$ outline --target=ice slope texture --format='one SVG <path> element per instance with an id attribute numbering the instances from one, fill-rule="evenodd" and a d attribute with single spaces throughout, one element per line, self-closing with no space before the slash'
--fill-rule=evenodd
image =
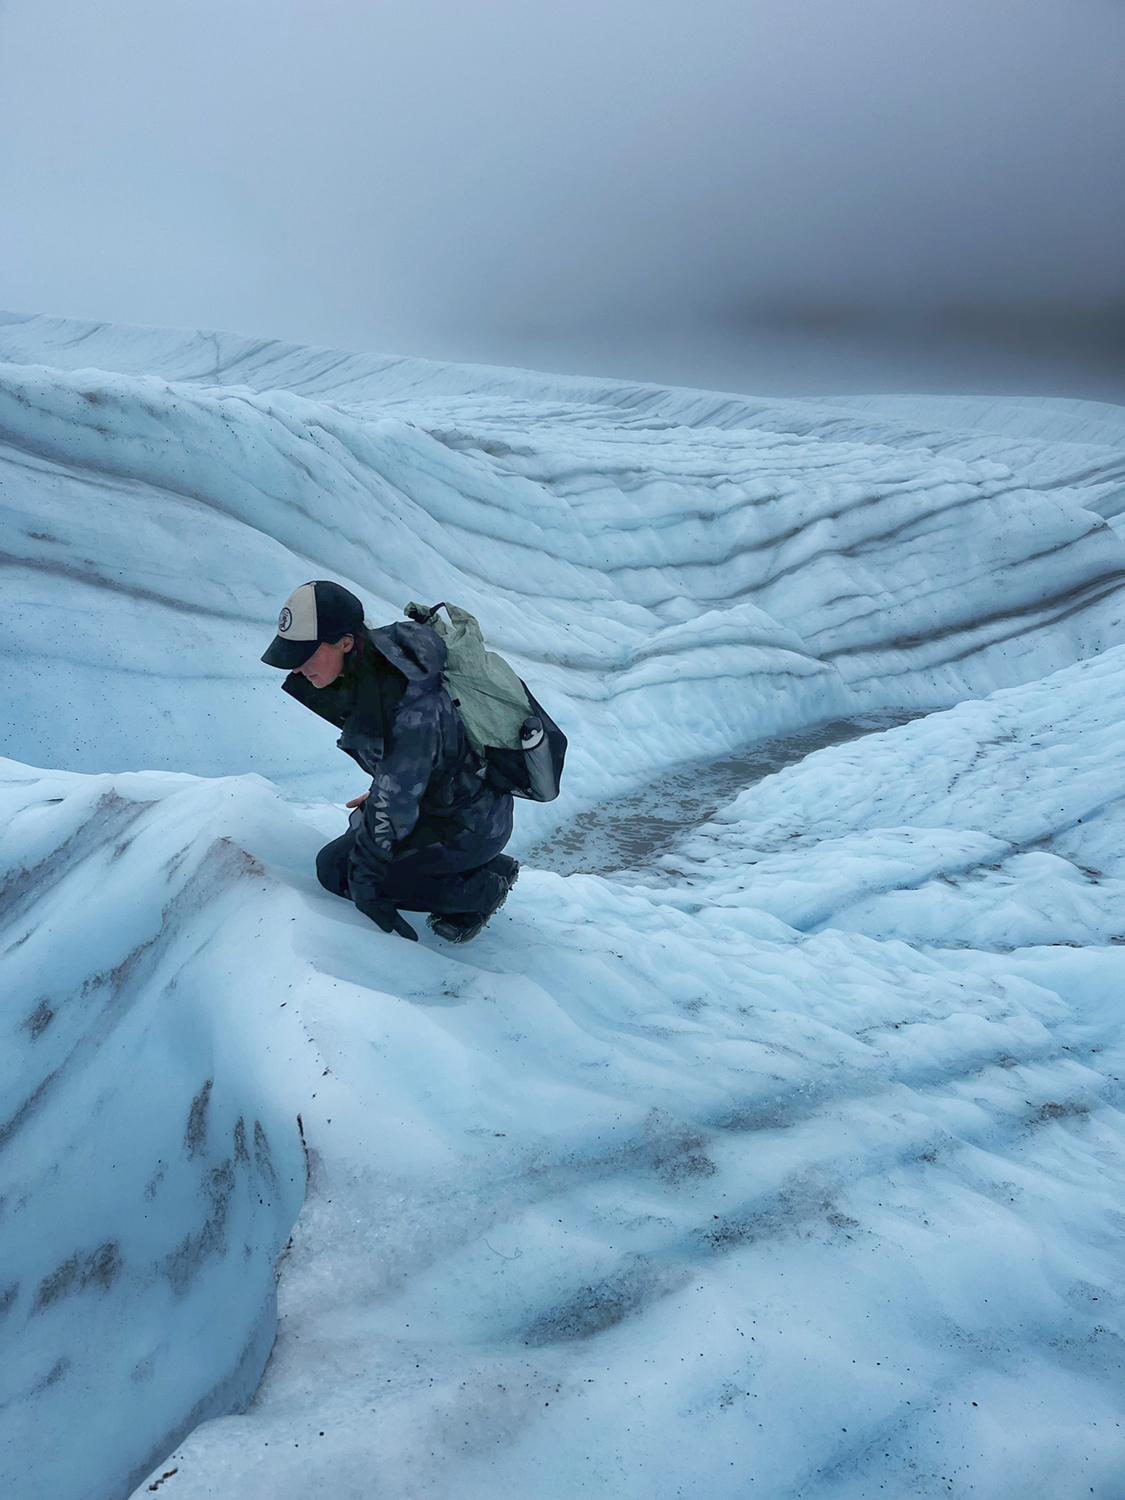
<path id="1" fill-rule="evenodd" d="M 752 738 L 871 708 L 931 709 L 1040 676 L 1124 639 L 1125 556 L 1111 525 L 1125 507 L 1125 436 L 1110 416 L 1050 413 L 1075 442 L 959 429 L 927 432 L 919 422 L 832 407 L 310 351 L 216 336 L 147 333 L 39 318 L 0 327 L 0 490 L 5 532 L 4 688 L 21 709 L 5 723 L 0 750 L 21 761 L 84 771 L 166 769 L 211 776 L 249 768 L 288 787 L 344 792 L 346 764 L 326 786 L 323 726 L 299 720 L 257 661 L 284 595 L 309 576 L 334 575 L 360 592 L 376 621 L 397 617 L 408 600 L 452 598 L 479 614 L 487 635 L 566 717 L 575 744 L 562 814 L 628 788 L 674 760 L 724 752 Z M 548 810 L 524 821 L 529 835 L 552 827 Z"/>
<path id="2" fill-rule="evenodd" d="M 0 325 L 6 727 L 0 901 L 5 1078 L 0 1136 L 0 1490 L 32 1500 L 115 1500 L 128 1494 L 275 1500 L 615 1496 L 1113 1495 L 1121 1470 L 1121 1035 L 1125 657 L 1125 415 L 1090 403 L 881 399 L 779 402 L 35 318 Z M 362 789 L 321 723 L 286 700 L 258 659 L 285 593 L 313 575 L 341 578 L 385 621 L 412 597 L 466 604 L 572 737 L 564 800 L 521 812 L 516 848 L 541 850 L 487 933 L 465 951 L 384 937 L 311 877 L 314 849 L 342 825 L 333 801 Z M 816 754 L 744 791 L 664 854 L 612 875 L 552 873 L 553 831 L 682 765 L 728 759 L 752 742 L 860 714 L 930 715 Z"/>
<path id="3" fill-rule="evenodd" d="M 0 1261 L 0 1434 L 0 1492 L 13 1499 L 123 1494 L 166 1450 L 170 1437 L 249 1401 L 275 1336 L 274 1267 L 303 1199 L 306 1171 L 293 1114 L 262 1082 L 262 994 L 238 982 L 237 971 L 264 948 L 261 910 L 271 885 L 239 836 L 238 811 L 252 802 L 245 789 L 164 774 L 111 778 L 39 773 L 6 761 L 0 764 L 0 947 L 3 975 Z"/>

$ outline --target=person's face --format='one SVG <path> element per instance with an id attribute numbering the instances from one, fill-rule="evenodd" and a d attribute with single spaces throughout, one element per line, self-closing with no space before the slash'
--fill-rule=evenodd
<path id="1" fill-rule="evenodd" d="M 310 658 L 295 670 L 298 674 L 306 677 L 314 687 L 320 689 L 328 686 L 338 678 L 343 670 L 344 659 L 354 644 L 354 636 L 346 635 L 338 643 L 322 643 Z"/>

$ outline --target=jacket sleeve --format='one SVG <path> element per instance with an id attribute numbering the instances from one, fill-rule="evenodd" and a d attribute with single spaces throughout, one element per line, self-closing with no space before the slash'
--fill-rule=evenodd
<path id="1" fill-rule="evenodd" d="M 432 702 L 402 707 L 394 718 L 390 751 L 372 765 L 373 779 L 349 864 L 349 885 L 352 898 L 358 902 L 378 898 L 395 845 L 409 836 L 418 822 L 420 801 L 440 758 L 442 741 L 438 719 Z"/>

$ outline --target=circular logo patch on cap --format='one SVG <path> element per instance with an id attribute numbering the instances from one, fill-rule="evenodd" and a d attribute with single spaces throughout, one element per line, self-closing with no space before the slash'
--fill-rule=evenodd
<path id="1" fill-rule="evenodd" d="M 278 622 L 278 629 L 280 633 L 285 633 L 290 629 L 293 619 L 291 611 L 287 606 L 281 610 Z"/>

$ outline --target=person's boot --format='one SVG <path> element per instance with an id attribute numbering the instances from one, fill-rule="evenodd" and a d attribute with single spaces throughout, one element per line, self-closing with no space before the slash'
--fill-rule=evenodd
<path id="1" fill-rule="evenodd" d="M 480 933 L 495 912 L 500 909 L 517 880 L 520 867 L 517 860 L 502 854 L 495 857 L 484 869 L 493 882 L 494 890 L 489 899 L 487 910 L 468 913 L 434 913 L 427 918 L 428 924 L 435 934 L 450 942 L 461 943 L 469 941 Z"/>

